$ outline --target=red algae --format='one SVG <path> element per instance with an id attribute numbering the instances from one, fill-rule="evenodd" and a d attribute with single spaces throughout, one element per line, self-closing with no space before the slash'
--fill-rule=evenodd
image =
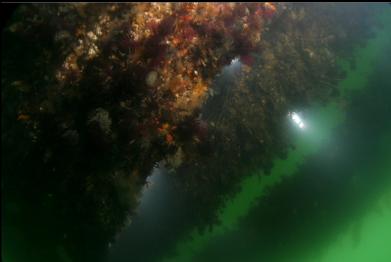
<path id="1" fill-rule="evenodd" d="M 171 92 L 174 101 L 167 101 L 160 106 L 165 110 L 178 112 L 177 108 L 181 108 L 179 119 L 189 114 L 203 102 L 207 95 L 208 87 L 214 76 L 229 62 L 232 57 L 240 56 L 242 63 L 251 66 L 255 61 L 249 54 L 259 48 L 260 38 L 264 18 L 269 20 L 276 10 L 275 5 L 270 3 L 232 3 L 228 4 L 204 3 L 184 3 L 175 5 L 159 4 L 144 4 L 137 7 L 145 13 L 133 20 L 131 27 L 135 29 L 133 39 L 124 38 L 120 43 L 121 50 L 132 50 L 130 60 L 145 66 L 146 71 L 156 70 L 162 80 L 156 88 L 162 90 L 167 90 Z M 196 86 L 202 86 L 201 90 Z"/>
<path id="2" fill-rule="evenodd" d="M 253 65 L 255 60 L 253 56 L 251 55 L 244 55 L 240 56 L 240 61 L 244 64 L 248 66 L 252 66 Z"/>

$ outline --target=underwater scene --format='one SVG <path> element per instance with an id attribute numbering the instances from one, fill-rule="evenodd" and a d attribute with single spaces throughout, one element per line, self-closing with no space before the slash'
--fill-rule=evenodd
<path id="1" fill-rule="evenodd" d="M 1 207 L 2 261 L 7 262 L 253 262 L 391 262 L 391 3 L 197 3 L 123 3 L 1 4 L 10 10 L 1 33 Z"/>

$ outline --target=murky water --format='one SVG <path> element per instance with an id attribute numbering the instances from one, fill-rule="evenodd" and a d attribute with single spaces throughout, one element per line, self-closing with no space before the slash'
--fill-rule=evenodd
<path id="1" fill-rule="evenodd" d="M 350 105 L 342 109 L 337 102 L 324 107 L 308 109 L 303 114 L 306 128 L 296 128 L 298 139 L 298 148 L 290 154 L 286 160 L 278 160 L 270 177 L 265 179 L 251 178 L 243 182 L 243 191 L 222 214 L 223 225 L 214 229 L 211 233 L 204 235 L 195 234 L 194 238 L 185 245 L 179 243 L 180 256 L 168 261 L 215 261 L 223 259 L 225 261 L 257 261 L 262 258 L 271 261 L 305 261 L 309 255 L 309 261 L 365 261 L 373 256 L 379 261 L 388 261 L 391 257 L 386 244 L 391 232 L 386 217 L 390 218 L 390 209 L 385 206 L 379 208 L 378 199 L 384 197 L 383 205 L 389 201 L 391 167 L 389 163 L 390 149 L 390 122 L 387 116 L 390 112 L 390 83 L 387 73 L 391 68 L 388 59 L 381 55 L 389 49 L 390 38 L 386 34 L 384 39 L 375 40 L 371 45 L 357 54 L 363 64 L 355 71 L 351 71 L 341 88 L 361 90 L 346 95 Z M 377 224 L 369 219 L 368 238 L 368 244 L 361 244 L 362 221 L 372 213 L 377 207 L 383 222 L 384 231 L 378 236 L 369 229 Z M 351 245 L 338 247 L 341 234 L 346 237 Z M 264 186 L 270 187 L 264 195 L 262 193 Z M 375 66 L 369 68 L 368 63 Z"/>
<path id="2" fill-rule="evenodd" d="M 389 245 L 391 238 L 391 62 L 391 7 L 385 4 L 377 19 L 385 25 L 376 29 L 374 37 L 366 40 L 365 46 L 355 47 L 353 54 L 355 65 L 341 57 L 333 58 L 347 73 L 337 84 L 339 95 L 324 101 L 320 99 L 309 102 L 297 98 L 286 104 L 274 101 L 264 108 L 273 108 L 263 114 L 277 114 L 279 118 L 251 118 L 260 111 L 252 111 L 252 99 L 241 102 L 246 95 L 262 104 L 262 97 L 275 96 L 257 86 L 256 64 L 273 55 L 264 54 L 265 58 L 244 54 L 229 60 L 213 78 L 208 89 L 208 97 L 196 111 L 195 120 L 188 116 L 182 119 L 180 106 L 174 110 L 179 120 L 172 124 L 167 116 L 153 115 L 154 121 L 167 121 L 158 128 L 159 140 L 146 139 L 154 126 L 135 113 L 143 124 L 137 125 L 130 121 L 126 125 L 136 125 L 137 129 L 122 127 L 110 138 L 101 134 L 114 127 L 127 114 L 116 108 L 111 110 L 95 110 L 88 123 L 96 121 L 101 126 L 93 132 L 79 128 L 78 143 L 69 149 L 70 140 L 57 142 L 53 123 L 74 119 L 75 126 L 84 121 L 83 110 L 91 104 L 106 105 L 105 99 L 58 93 L 49 94 L 50 99 L 67 99 L 60 105 L 70 106 L 67 114 L 58 113 L 58 119 L 50 114 L 37 120 L 45 124 L 43 144 L 25 143 L 31 140 L 28 133 L 12 124 L 10 109 L 1 116 L 5 123 L 2 152 L 8 156 L 1 159 L 6 165 L 2 170 L 2 260 L 7 261 L 97 261 L 114 262 L 137 261 L 227 261 L 313 262 L 366 261 L 387 262 L 391 260 Z M 116 161 L 115 154 L 124 155 L 120 144 L 110 149 L 122 136 L 136 131 L 143 135 L 130 136 L 128 145 L 140 145 L 139 151 L 130 151 L 131 175 L 120 173 L 127 161 Z M 284 25 L 283 18 L 278 20 L 279 5 L 265 5 L 262 9 L 271 29 L 264 38 L 273 39 L 273 30 L 300 30 Z M 42 98 L 25 90 L 13 80 L 11 85 L 22 90 L 20 97 L 6 92 L 7 99 L 18 97 L 18 102 L 2 101 L 12 109 L 14 103 L 29 109 Z M 264 163 L 257 168 L 241 168 L 213 179 L 214 173 L 236 165 L 250 165 L 253 155 L 255 160 Z M 36 129 L 30 119 L 35 114 L 19 111 L 16 120 L 26 122 L 26 128 Z M 285 146 L 275 142 L 287 139 L 293 146 L 280 155 L 270 153 Z M 151 89 L 155 85 L 158 69 L 147 74 L 147 84 Z M 191 91 L 176 91 L 179 105 Z M 291 21 L 301 21 L 304 11 L 298 9 Z M 108 100 L 114 100 L 125 95 L 117 89 Z M 19 75 L 10 69 L 1 78 L 7 85 L 8 75 Z M 271 133 L 251 121 L 270 124 Z M 248 81 L 247 92 L 237 81 L 238 77 Z M 286 78 L 277 77 L 278 81 L 270 86 L 277 89 Z M 31 104 L 23 103 L 29 93 L 35 99 Z M 272 156 L 272 166 L 261 155 Z M 90 141 L 87 137 L 99 137 L 103 142 Z M 39 164 L 33 154 L 45 156 Z M 73 80 L 64 87 L 76 89 Z M 313 51 L 296 47 L 311 56 Z M 228 135 L 234 129 L 239 139 Z M 71 133 L 73 123 L 64 129 Z M 195 101 L 201 96 L 197 94 L 190 97 Z M 139 110 L 154 110 L 140 105 Z M 288 64 L 296 58 L 285 57 Z M 268 140 L 277 144 L 268 148 Z M 86 67 L 87 75 L 95 69 Z M 2 62 L 2 68 L 13 68 Z M 306 72 L 308 78 L 318 75 Z M 155 98 L 165 104 L 166 98 Z M 193 34 L 186 31 L 185 38 Z M 200 172 L 193 177 L 194 169 Z M 51 151 L 44 149 L 47 144 Z M 78 151 L 85 146 L 89 149 Z"/>

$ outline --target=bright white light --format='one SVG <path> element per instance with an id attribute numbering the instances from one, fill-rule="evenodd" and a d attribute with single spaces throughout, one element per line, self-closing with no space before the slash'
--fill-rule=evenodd
<path id="1" fill-rule="evenodd" d="M 234 65 L 234 64 L 239 62 L 239 58 L 235 57 L 237 58 L 232 59 L 230 65 Z"/>
<path id="2" fill-rule="evenodd" d="M 241 67 L 241 62 L 239 58 L 237 57 L 233 59 L 232 59 L 229 65 L 224 67 L 223 71 L 224 71 L 230 75 L 234 75 L 235 73 L 239 72 L 239 71 Z"/>
<path id="3" fill-rule="evenodd" d="M 295 112 L 293 112 L 289 113 L 289 115 L 290 117 L 296 125 L 299 125 L 297 126 L 301 129 L 304 129 L 305 127 L 305 125 L 303 121 L 299 115 Z"/>

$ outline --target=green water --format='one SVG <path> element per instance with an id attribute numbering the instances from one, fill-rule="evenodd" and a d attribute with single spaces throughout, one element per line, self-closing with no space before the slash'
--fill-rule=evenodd
<path id="1" fill-rule="evenodd" d="M 359 262 L 364 261 L 372 261 L 387 262 L 391 257 L 391 251 L 387 243 L 391 242 L 391 208 L 390 204 L 391 196 L 391 183 L 386 190 L 374 199 L 371 206 L 366 213 L 348 228 L 338 234 L 334 242 L 324 247 L 317 259 L 313 257 L 296 259 L 296 261 L 309 261 L 330 262 L 355 261 Z M 371 170 L 370 172 L 377 173 L 383 172 L 387 175 L 391 174 L 391 163 L 383 163 Z M 388 148 L 383 152 L 389 156 L 391 153 L 389 149 L 391 145 L 390 137 L 383 145 Z M 356 244 L 354 239 L 356 234 L 359 234 L 360 242 Z"/>
<path id="2" fill-rule="evenodd" d="M 256 202 L 260 202 L 270 187 L 278 187 L 283 178 L 294 175 L 299 169 L 301 164 L 312 154 L 318 151 L 320 147 L 328 143 L 334 129 L 343 123 L 346 117 L 341 102 L 353 96 L 359 91 L 370 87 L 368 83 L 371 76 L 378 67 L 377 63 L 384 55 L 389 53 L 391 31 L 379 31 L 376 38 L 372 40 L 365 48 L 356 51 L 357 67 L 353 70 L 349 70 L 347 62 L 339 61 L 348 71 L 347 78 L 340 83 L 341 97 L 326 106 L 315 106 L 306 120 L 311 124 L 311 129 L 296 133 L 296 149 L 290 152 L 286 160 L 277 159 L 270 175 L 254 174 L 243 180 L 241 184 L 242 191 L 229 201 L 224 208 L 219 211 L 221 224 L 212 228 L 209 232 L 201 234 L 196 231 L 185 237 L 182 241 L 178 241 L 176 256 L 163 261 L 201 261 L 216 261 L 217 257 L 199 256 L 193 259 L 217 239 L 222 239 L 227 232 L 240 230 L 240 220 L 247 215 Z M 308 253 L 323 254 L 325 255 L 312 257 L 307 261 L 389 261 L 391 254 L 386 243 L 390 243 L 391 231 L 390 208 L 383 212 L 381 216 L 373 215 L 371 207 L 366 214 L 361 218 L 362 228 L 361 236 L 364 240 L 357 246 L 351 248 L 351 232 L 347 230 L 338 233 L 338 240 L 316 251 L 312 250 Z M 386 157 L 378 164 L 372 163 L 365 172 L 391 174 L 390 164 Z M 308 249 L 301 252 L 294 251 L 280 260 L 287 261 L 306 261 Z M 379 155 L 386 156 L 391 156 L 391 144 L 388 136 L 383 142 L 379 139 L 384 148 Z M 386 205 L 390 199 L 390 192 L 384 192 L 380 201 L 374 200 L 374 205 Z M 242 254 L 244 261 L 253 261 L 250 259 L 263 259 L 262 251 L 259 255 L 247 257 L 247 254 Z M 240 242 L 246 240 L 239 237 L 236 241 Z M 229 257 L 225 258 L 223 254 L 220 259 L 227 259 L 231 261 Z M 385 19 L 390 19 L 386 15 Z"/>

